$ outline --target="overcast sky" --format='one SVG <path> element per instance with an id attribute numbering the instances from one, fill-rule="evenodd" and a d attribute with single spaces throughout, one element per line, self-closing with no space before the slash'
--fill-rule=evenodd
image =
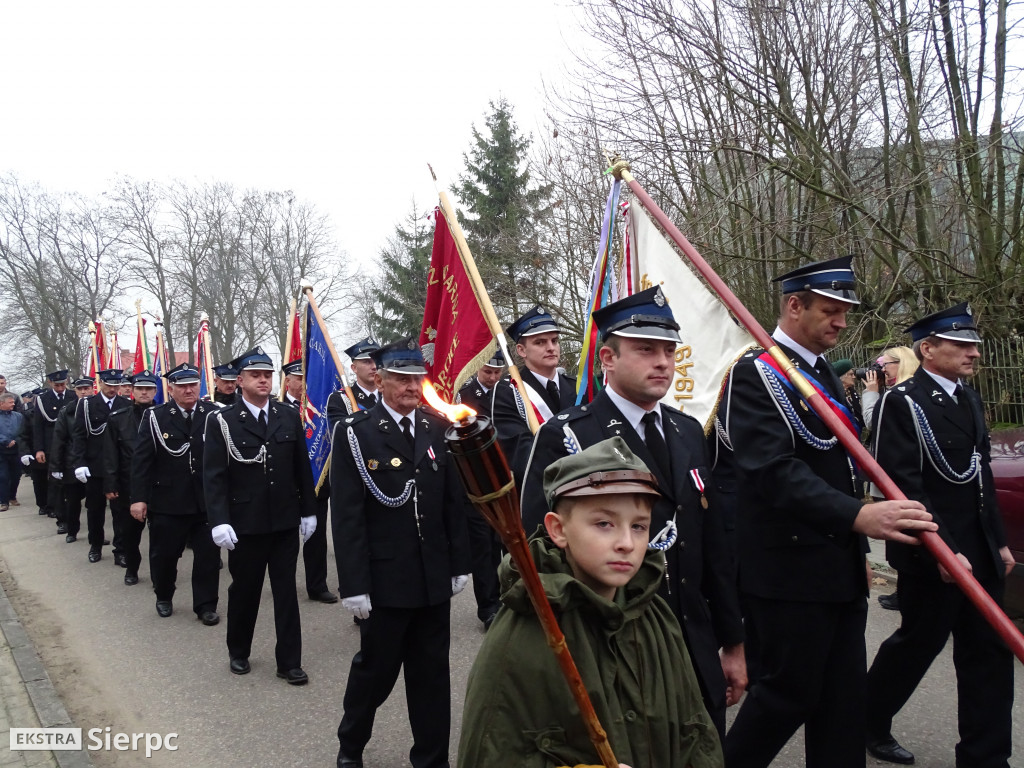
<path id="1" fill-rule="evenodd" d="M 542 82 L 558 80 L 568 58 L 566 40 L 574 38 L 572 9 L 544 0 L 495 3 L 466 0 L 435 4 L 404 2 L 176 2 L 58 2 L 5 3 L 0 61 L 4 75 L 4 114 L 0 122 L 0 171 L 14 171 L 23 182 L 38 181 L 49 190 L 103 191 L 119 173 L 141 179 L 219 181 L 265 189 L 291 189 L 332 218 L 340 246 L 358 260 L 374 259 L 397 223 L 409 212 L 413 197 L 422 212 L 433 206 L 437 194 L 426 165 L 430 161 L 443 184 L 458 176 L 474 123 L 482 129 L 489 102 L 503 96 L 511 102 L 521 129 L 537 134 L 543 127 Z"/>

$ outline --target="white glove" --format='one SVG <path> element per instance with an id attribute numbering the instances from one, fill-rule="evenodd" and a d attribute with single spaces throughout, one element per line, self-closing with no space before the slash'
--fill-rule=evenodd
<path id="1" fill-rule="evenodd" d="M 51 475 L 54 479 L 61 480 L 63 479 L 63 473 L 61 472 L 52 472 Z"/>
<path id="2" fill-rule="evenodd" d="M 299 532 L 302 537 L 303 543 L 307 542 L 311 536 L 315 533 L 317 526 L 317 520 L 315 516 L 308 516 L 300 518 L 300 523 Z"/>
<path id="3" fill-rule="evenodd" d="M 83 483 L 87 483 L 87 480 L 92 476 L 88 467 L 80 467 L 75 469 L 75 476 L 79 482 Z"/>
<path id="4" fill-rule="evenodd" d="M 459 594 L 464 589 L 467 584 L 469 579 L 469 575 L 460 575 L 451 578 L 452 590 L 452 596 Z"/>
<path id="5" fill-rule="evenodd" d="M 363 619 L 368 619 L 372 608 L 369 594 L 365 594 L 357 596 L 342 598 L 342 603 L 343 607 L 352 613 L 356 618 Z"/>
<path id="6" fill-rule="evenodd" d="M 29 466 L 31 462 L 33 457 L 30 455 L 23 455 L 21 458 L 21 462 L 25 467 Z"/>
<path id="7" fill-rule="evenodd" d="M 224 548 L 230 550 L 234 550 L 234 545 L 238 540 L 233 527 L 229 524 L 221 524 L 214 527 L 211 532 L 213 541 L 218 547 Z"/>

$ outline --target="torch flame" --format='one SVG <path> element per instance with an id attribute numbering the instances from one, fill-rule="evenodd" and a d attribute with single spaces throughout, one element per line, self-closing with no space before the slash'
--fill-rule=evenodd
<path id="1" fill-rule="evenodd" d="M 463 404 L 448 404 L 440 397 L 430 382 L 425 378 L 422 385 L 424 399 L 432 407 L 443 414 L 453 423 L 468 421 L 477 415 L 476 411 L 468 406 Z"/>

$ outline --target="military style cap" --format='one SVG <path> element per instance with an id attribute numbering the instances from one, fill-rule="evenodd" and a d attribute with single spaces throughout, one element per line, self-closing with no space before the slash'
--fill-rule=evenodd
<path id="1" fill-rule="evenodd" d="M 536 306 L 513 322 L 507 329 L 508 334 L 517 344 L 525 337 L 552 332 L 560 332 L 559 327 L 550 314 L 542 306 Z"/>
<path id="2" fill-rule="evenodd" d="M 503 368 L 507 365 L 503 354 L 500 348 L 496 349 L 494 355 L 483 365 L 487 367 L 498 368 Z"/>
<path id="3" fill-rule="evenodd" d="M 86 386 L 92 387 L 95 382 L 95 378 L 88 376 L 83 376 L 73 381 L 73 385 L 75 389 Z"/>
<path id="4" fill-rule="evenodd" d="M 237 379 L 237 371 L 229 364 L 224 364 L 213 367 L 215 377 L 227 381 L 233 381 Z"/>
<path id="5" fill-rule="evenodd" d="M 656 286 L 615 302 L 593 312 L 594 321 L 599 330 L 601 340 L 605 341 L 613 334 L 626 337 L 662 340 L 681 341 L 678 331 L 680 327 L 676 321 L 660 286 Z"/>
<path id="6" fill-rule="evenodd" d="M 408 337 L 393 342 L 373 351 L 371 356 L 378 369 L 401 374 L 427 374 L 424 359 L 418 345 L 413 337 Z"/>
<path id="7" fill-rule="evenodd" d="M 345 354 L 349 356 L 352 360 L 361 359 L 371 359 L 372 355 L 371 353 L 381 348 L 373 339 L 368 337 L 360 341 L 344 350 Z"/>
<path id="8" fill-rule="evenodd" d="M 607 494 L 638 493 L 660 496 L 656 479 L 644 462 L 635 455 L 621 437 L 616 436 L 600 442 L 582 451 L 556 460 L 545 469 L 543 477 L 543 490 L 549 509 L 553 509 L 559 498 Z"/>
<path id="9" fill-rule="evenodd" d="M 48 380 L 54 383 L 62 383 L 67 381 L 69 377 L 69 371 L 65 369 L 61 370 L 57 370 L 46 374 Z"/>
<path id="10" fill-rule="evenodd" d="M 31 390 L 22 393 L 18 396 L 21 398 L 26 398 L 34 396 L 37 393 L 33 390 Z"/>
<path id="11" fill-rule="evenodd" d="M 774 278 L 772 282 L 781 282 L 783 295 L 807 290 L 831 298 L 837 299 L 855 305 L 860 303 L 855 292 L 856 284 L 851 264 L 853 256 L 849 255 L 806 265 Z"/>
<path id="12" fill-rule="evenodd" d="M 200 377 L 198 368 L 186 362 L 168 371 L 164 376 L 169 383 L 177 385 L 200 383 Z"/>
<path id="13" fill-rule="evenodd" d="M 105 370 L 99 371 L 98 376 L 103 383 L 110 385 L 120 385 L 126 382 L 125 380 L 122 369 L 107 369 Z"/>
<path id="14" fill-rule="evenodd" d="M 158 377 L 149 370 L 147 369 L 131 377 L 131 383 L 137 387 L 157 387 L 159 382 Z"/>
<path id="15" fill-rule="evenodd" d="M 302 361 L 301 359 L 283 365 L 282 372 L 287 375 L 303 376 Z"/>
<path id="16" fill-rule="evenodd" d="M 957 341 L 976 342 L 981 342 L 970 306 L 966 301 L 952 307 L 929 315 L 919 320 L 907 328 L 905 332 L 910 334 L 914 343 L 929 336 Z"/>
<path id="17" fill-rule="evenodd" d="M 272 362 L 270 357 L 265 353 L 261 346 L 257 346 L 252 349 L 244 353 L 229 364 L 238 372 L 246 370 L 259 370 L 274 371 L 275 367 Z"/>
<path id="18" fill-rule="evenodd" d="M 39 387 L 32 389 L 31 394 L 37 396 L 43 394 L 46 390 L 47 389 L 40 387 Z"/>

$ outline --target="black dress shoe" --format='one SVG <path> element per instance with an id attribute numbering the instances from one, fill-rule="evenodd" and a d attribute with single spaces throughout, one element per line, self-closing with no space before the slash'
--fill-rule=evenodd
<path id="1" fill-rule="evenodd" d="M 489 630 L 495 619 L 497 615 L 497 611 L 495 611 L 486 617 L 483 621 L 485 631 Z"/>
<path id="2" fill-rule="evenodd" d="M 95 548 L 91 548 L 88 553 L 88 561 L 91 563 L 95 563 L 101 560 L 102 556 L 100 550 Z"/>
<path id="3" fill-rule="evenodd" d="M 139 578 L 136 572 L 128 570 L 124 576 L 124 583 L 129 586 L 138 584 Z"/>
<path id="4" fill-rule="evenodd" d="M 55 519 L 56 517 L 56 513 L 52 511 L 51 511 L 47 513 L 47 517 Z"/>
<path id="5" fill-rule="evenodd" d="M 899 610 L 899 603 L 897 593 L 893 593 L 888 595 L 879 595 L 877 599 L 880 606 L 888 610 Z"/>
<path id="6" fill-rule="evenodd" d="M 345 756 L 339 750 L 339 754 L 337 758 L 337 768 L 363 768 L 363 763 L 361 758 L 353 758 Z"/>
<path id="7" fill-rule="evenodd" d="M 914 764 L 915 758 L 913 754 L 901 746 L 893 736 L 889 735 L 884 738 L 876 740 L 868 740 L 866 746 L 868 752 L 877 759 L 887 762 L 906 765 Z"/>
<path id="8" fill-rule="evenodd" d="M 202 612 L 198 617 L 205 626 L 213 626 L 218 624 L 220 620 L 219 614 L 212 610 L 208 610 Z"/>
<path id="9" fill-rule="evenodd" d="M 233 674 L 240 675 L 248 674 L 251 670 L 248 660 L 244 658 L 234 658 L 230 660 L 230 670 Z"/>
<path id="10" fill-rule="evenodd" d="M 163 618 L 170 617 L 173 612 L 173 606 L 171 601 L 163 601 L 161 600 L 156 602 L 156 610 L 159 616 Z"/>
<path id="11" fill-rule="evenodd" d="M 116 553 L 114 556 L 114 563 L 115 565 L 123 568 L 127 568 L 127 562 L 126 555 L 122 553 Z"/>
<path id="12" fill-rule="evenodd" d="M 76 541 L 77 541 L 77 536 L 74 534 L 70 534 L 70 533 L 66 535 L 65 540 L 66 543 L 72 543 Z"/>
<path id="13" fill-rule="evenodd" d="M 299 667 L 287 670 L 278 669 L 276 674 L 278 678 L 285 679 L 289 685 L 304 685 L 308 683 L 308 675 Z"/>
<path id="14" fill-rule="evenodd" d="M 310 600 L 316 601 L 327 604 L 338 603 L 338 597 L 333 593 L 328 590 L 323 591 L 318 593 L 308 593 Z"/>
<path id="15" fill-rule="evenodd" d="M 46 516 L 48 515 L 48 511 L 44 508 L 39 508 L 37 514 L 40 516 Z"/>
<path id="16" fill-rule="evenodd" d="M 57 534 L 67 534 L 67 528 L 66 524 L 62 523 L 57 523 Z"/>

